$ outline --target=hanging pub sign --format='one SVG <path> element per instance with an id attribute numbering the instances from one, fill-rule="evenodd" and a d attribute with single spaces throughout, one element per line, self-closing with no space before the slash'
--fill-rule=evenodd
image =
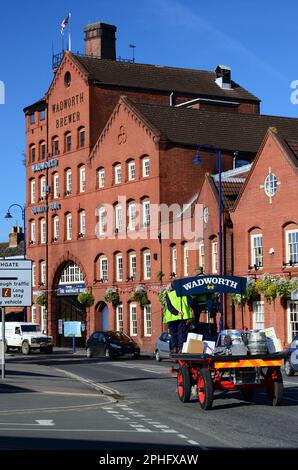
<path id="1" fill-rule="evenodd" d="M 176 292 L 178 297 L 185 295 L 195 295 L 204 293 L 208 293 L 217 292 L 222 293 L 245 294 L 247 279 L 243 277 L 230 276 L 216 275 L 203 275 L 201 276 L 184 278 L 176 280 L 172 282 L 174 288 Z"/>

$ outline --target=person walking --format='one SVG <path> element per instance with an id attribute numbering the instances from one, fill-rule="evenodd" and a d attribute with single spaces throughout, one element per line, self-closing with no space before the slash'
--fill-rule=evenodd
<path id="1" fill-rule="evenodd" d="M 192 310 L 189 304 L 189 297 L 187 296 L 178 297 L 174 289 L 167 293 L 166 298 L 166 302 L 167 306 L 164 311 L 163 322 L 167 324 L 170 336 L 171 336 L 170 347 L 171 352 L 177 353 L 182 351 L 183 344 L 186 340 L 186 322 L 191 319 L 193 315 Z"/>

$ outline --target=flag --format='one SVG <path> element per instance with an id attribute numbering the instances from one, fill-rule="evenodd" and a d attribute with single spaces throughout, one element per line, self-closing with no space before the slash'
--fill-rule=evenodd
<path id="1" fill-rule="evenodd" d="M 61 33 L 63 36 L 64 32 L 64 29 L 68 26 L 70 18 L 70 12 L 63 20 L 61 23 L 60 27 L 61 29 Z"/>

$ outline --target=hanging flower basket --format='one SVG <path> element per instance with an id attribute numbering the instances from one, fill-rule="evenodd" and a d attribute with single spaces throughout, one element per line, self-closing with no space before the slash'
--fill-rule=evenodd
<path id="1" fill-rule="evenodd" d="M 94 296 L 90 293 L 84 292 L 80 292 L 82 293 L 78 294 L 77 299 L 79 302 L 87 307 L 89 307 L 93 305 L 94 303 Z"/>
<path id="2" fill-rule="evenodd" d="M 118 292 L 116 288 L 112 287 L 106 290 L 106 294 L 105 295 L 104 300 L 109 303 L 109 302 L 116 306 L 120 304 L 120 297 Z"/>
<path id="3" fill-rule="evenodd" d="M 168 307 L 167 306 L 166 300 L 166 296 L 170 289 L 170 285 L 166 286 L 164 286 L 159 290 L 158 297 L 159 302 L 162 306 L 164 308 Z"/>
<path id="4" fill-rule="evenodd" d="M 40 294 L 42 295 L 38 295 L 35 300 L 34 303 L 41 306 L 46 306 L 47 308 L 48 303 L 48 299 L 46 295 L 44 294 Z"/>
<path id="5" fill-rule="evenodd" d="M 147 292 L 145 287 L 140 285 L 141 286 L 136 286 L 135 290 L 134 291 L 131 296 L 130 300 L 133 301 L 140 302 L 141 305 L 147 305 L 149 302 L 147 295 Z"/>

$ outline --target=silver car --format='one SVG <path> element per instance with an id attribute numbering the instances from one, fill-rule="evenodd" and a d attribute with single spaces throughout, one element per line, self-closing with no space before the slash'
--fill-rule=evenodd
<path id="1" fill-rule="evenodd" d="M 155 357 L 156 361 L 160 362 L 162 359 L 166 359 L 170 357 L 170 336 L 168 332 L 163 332 L 157 340 L 156 342 L 155 349 Z"/>

